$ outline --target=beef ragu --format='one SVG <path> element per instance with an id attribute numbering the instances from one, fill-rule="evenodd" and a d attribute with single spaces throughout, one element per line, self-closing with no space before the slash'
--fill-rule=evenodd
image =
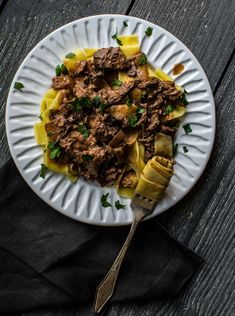
<path id="1" fill-rule="evenodd" d="M 52 88 L 62 92 L 62 104 L 55 110 L 50 110 L 49 121 L 44 125 L 49 139 L 48 150 L 55 154 L 50 157 L 59 163 L 66 163 L 71 173 L 82 176 L 87 180 L 97 180 L 102 185 L 112 185 L 123 171 L 129 150 L 136 140 L 144 145 L 144 156 L 145 162 L 154 156 L 154 148 L 155 136 L 157 132 L 174 136 L 178 126 L 177 119 L 169 121 L 167 118 L 177 105 L 184 107 L 185 96 L 183 91 L 178 89 L 173 81 L 163 81 L 155 77 L 148 77 L 147 58 L 145 54 L 140 52 L 131 57 L 127 58 L 118 47 L 100 48 L 94 54 L 93 59 L 84 61 L 77 61 L 72 70 L 59 71 L 52 81 Z M 118 79 L 119 70 L 126 74 L 128 81 L 123 82 Z M 121 182 L 128 187 L 128 177 Z M 129 175 L 134 171 L 128 170 Z"/>

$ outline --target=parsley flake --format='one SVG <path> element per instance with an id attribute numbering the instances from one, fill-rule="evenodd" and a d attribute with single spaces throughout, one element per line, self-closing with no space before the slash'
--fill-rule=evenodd
<path id="1" fill-rule="evenodd" d="M 66 56 L 65 54 L 65 58 L 71 59 L 75 57 L 76 55 L 73 53 L 72 52 L 68 53 Z"/>
<path id="2" fill-rule="evenodd" d="M 50 159 L 54 160 L 54 159 L 59 157 L 61 153 L 61 148 L 59 144 L 57 143 L 59 142 L 49 142 L 48 144 L 48 148 L 50 151 Z"/>
<path id="3" fill-rule="evenodd" d="M 95 96 L 93 100 L 93 101 L 96 107 L 97 106 L 98 107 L 101 101 L 99 96 Z"/>
<path id="4" fill-rule="evenodd" d="M 44 179 L 47 171 L 48 169 L 48 168 L 45 164 L 41 164 L 41 166 L 40 177 Z"/>
<path id="5" fill-rule="evenodd" d="M 92 161 L 94 157 L 94 155 L 87 154 L 83 154 L 82 157 L 83 161 Z"/>
<path id="6" fill-rule="evenodd" d="M 187 125 L 183 125 L 184 131 L 185 129 L 185 134 L 188 134 L 192 132 L 192 130 L 190 126 L 190 124 L 185 124 Z"/>
<path id="7" fill-rule="evenodd" d="M 71 106 L 73 111 L 78 112 L 78 113 L 82 111 L 82 109 L 91 109 L 93 105 L 91 101 L 88 97 L 80 97 L 82 98 L 77 98 L 70 102 L 70 106 Z"/>
<path id="8" fill-rule="evenodd" d="M 123 204 L 122 205 L 118 199 L 116 202 L 115 200 L 115 206 L 117 210 L 122 209 L 126 207 L 127 206 Z"/>
<path id="9" fill-rule="evenodd" d="M 128 119 L 129 126 L 134 127 L 132 128 L 136 127 L 137 124 L 145 110 L 143 109 L 145 108 L 139 107 L 138 107 L 135 114 L 130 115 Z"/>
<path id="10" fill-rule="evenodd" d="M 129 116 L 128 120 L 129 126 L 134 127 L 132 128 L 136 127 L 137 124 L 139 120 L 136 114 L 132 114 L 134 115 Z"/>
<path id="11" fill-rule="evenodd" d="M 82 134 L 84 138 L 87 138 L 89 136 L 89 132 L 86 126 L 82 124 L 78 126 L 78 131 Z"/>
<path id="12" fill-rule="evenodd" d="M 128 27 L 128 25 L 126 21 L 124 21 L 123 24 L 124 27 Z"/>
<path id="13" fill-rule="evenodd" d="M 127 96 L 125 100 L 125 104 L 128 106 L 131 106 L 133 103 L 133 99 L 131 97 Z"/>
<path id="14" fill-rule="evenodd" d="M 139 59 L 139 65 L 143 65 L 147 64 L 147 58 L 145 54 L 142 54 Z"/>
<path id="15" fill-rule="evenodd" d="M 68 74 L 68 71 L 65 65 L 63 64 L 61 65 L 57 65 L 55 69 L 56 76 L 59 76 L 63 74 L 66 75 Z"/>
<path id="16" fill-rule="evenodd" d="M 145 109 L 144 111 L 144 108 L 138 107 L 136 111 L 136 113 L 140 114 L 144 113 Z"/>
<path id="17" fill-rule="evenodd" d="M 186 106 L 188 105 L 188 101 L 186 97 L 186 93 L 187 95 L 188 93 L 185 89 L 184 91 L 181 98 L 182 103 Z"/>
<path id="18" fill-rule="evenodd" d="M 110 37 L 112 37 L 112 39 L 116 40 L 118 45 L 121 46 L 123 45 L 122 42 L 118 37 L 118 31 L 116 27 L 116 33 Z"/>
<path id="19" fill-rule="evenodd" d="M 97 107 L 99 107 L 100 111 L 103 112 L 106 106 L 106 104 L 102 103 L 100 98 L 99 96 L 95 96 L 93 100 L 93 104 Z"/>
<path id="20" fill-rule="evenodd" d="M 22 90 L 24 87 L 24 85 L 20 82 L 15 82 L 14 85 L 14 89 L 18 90 L 18 91 L 22 92 Z"/>
<path id="21" fill-rule="evenodd" d="M 174 109 L 173 105 L 169 104 L 166 106 L 166 108 L 164 114 L 167 115 L 172 112 L 174 111 Z"/>
<path id="22" fill-rule="evenodd" d="M 81 97 L 79 100 L 82 107 L 85 108 L 90 108 L 88 109 L 92 108 L 92 104 L 91 100 L 87 97 Z"/>
<path id="23" fill-rule="evenodd" d="M 183 149 L 186 154 L 188 151 L 189 151 L 187 147 L 185 146 L 183 146 Z"/>
<path id="24" fill-rule="evenodd" d="M 107 200 L 109 193 L 105 193 L 107 194 L 103 194 L 101 198 L 101 203 L 103 207 L 111 207 L 111 205 Z"/>
<path id="25" fill-rule="evenodd" d="M 114 79 L 112 82 L 112 86 L 115 87 L 119 87 L 123 85 L 123 82 L 117 79 Z"/>
<path id="26" fill-rule="evenodd" d="M 149 37 L 152 35 L 153 29 L 152 27 L 148 27 L 145 31 L 146 36 Z"/>

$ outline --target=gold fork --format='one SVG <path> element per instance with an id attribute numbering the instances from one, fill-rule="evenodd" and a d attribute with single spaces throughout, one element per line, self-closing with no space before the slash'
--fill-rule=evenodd
<path id="1" fill-rule="evenodd" d="M 102 281 L 97 288 L 96 291 L 94 306 L 94 312 L 99 313 L 111 297 L 113 294 L 115 287 L 120 268 L 128 248 L 135 232 L 141 220 L 148 215 L 151 214 L 156 204 L 156 202 L 152 200 L 145 198 L 136 193 L 131 203 L 131 206 L 133 214 L 133 220 L 131 228 L 129 233 L 121 249 L 112 266 Z"/>

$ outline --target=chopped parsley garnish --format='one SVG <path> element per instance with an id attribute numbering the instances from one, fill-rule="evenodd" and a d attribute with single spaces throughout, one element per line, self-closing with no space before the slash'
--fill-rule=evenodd
<path id="1" fill-rule="evenodd" d="M 80 97 L 82 98 L 77 98 L 70 102 L 70 104 L 72 107 L 73 111 L 80 113 L 82 109 L 88 109 L 92 108 L 92 104 L 91 100 L 87 97 Z"/>
<path id="2" fill-rule="evenodd" d="M 83 138 L 87 138 L 89 136 L 89 132 L 86 126 L 82 124 L 83 125 L 79 125 L 78 127 L 78 131 L 85 137 Z"/>
<path id="3" fill-rule="evenodd" d="M 112 37 L 112 39 L 116 40 L 118 45 L 122 46 L 123 45 L 121 40 L 118 38 L 118 31 L 116 27 L 116 33 L 110 37 Z"/>
<path id="4" fill-rule="evenodd" d="M 147 62 L 147 58 L 145 54 L 142 54 L 139 59 L 139 65 L 145 65 Z"/>
<path id="5" fill-rule="evenodd" d="M 123 25 L 124 27 L 128 27 L 127 21 L 126 23 L 124 20 Z"/>
<path id="6" fill-rule="evenodd" d="M 75 112 L 79 112 L 77 113 L 81 112 L 82 108 L 80 103 L 80 99 L 76 99 L 70 102 L 70 106 L 71 106 L 73 111 Z"/>
<path id="7" fill-rule="evenodd" d="M 61 148 L 59 144 L 57 143 L 59 142 L 49 142 L 48 144 L 48 148 L 50 151 L 50 159 L 54 160 L 54 159 L 59 157 L 61 153 Z"/>
<path id="8" fill-rule="evenodd" d="M 175 155 L 178 149 L 178 143 L 175 143 L 173 147 L 173 154 Z"/>
<path id="9" fill-rule="evenodd" d="M 146 93 L 145 93 L 143 94 L 142 94 L 140 98 L 143 103 L 146 99 Z"/>
<path id="10" fill-rule="evenodd" d="M 95 107 L 99 107 L 100 111 L 103 112 L 106 106 L 106 104 L 102 103 L 100 98 L 99 96 L 95 96 L 93 100 L 93 102 L 95 106 Z"/>
<path id="11" fill-rule="evenodd" d="M 73 53 L 72 52 L 68 53 L 66 56 L 65 54 L 65 58 L 71 59 L 75 57 L 76 55 Z"/>
<path id="12" fill-rule="evenodd" d="M 83 154 L 82 157 L 83 160 L 86 161 L 92 161 L 94 157 L 94 155 L 87 154 Z"/>
<path id="13" fill-rule="evenodd" d="M 41 166 L 40 177 L 44 179 L 47 171 L 48 169 L 48 168 L 45 164 L 41 164 Z"/>
<path id="14" fill-rule="evenodd" d="M 51 132 L 50 130 L 47 134 L 48 137 L 51 137 L 53 134 L 52 130 Z"/>
<path id="15" fill-rule="evenodd" d="M 133 99 L 129 96 L 127 96 L 125 100 L 124 100 L 126 105 L 129 106 L 131 106 L 133 103 Z"/>
<path id="16" fill-rule="evenodd" d="M 92 106 L 92 104 L 91 100 L 87 97 L 81 97 L 79 100 L 80 103 L 83 108 L 89 108 L 89 110 Z"/>
<path id="17" fill-rule="evenodd" d="M 187 147 L 185 146 L 183 146 L 183 149 L 186 154 L 188 151 L 189 151 Z"/>
<path id="18" fill-rule="evenodd" d="M 103 194 L 101 198 L 101 203 L 103 207 L 111 207 L 111 205 L 107 200 L 109 193 L 105 193 L 107 194 Z"/>
<path id="19" fill-rule="evenodd" d="M 188 93 L 185 89 L 184 91 L 181 98 L 182 103 L 186 106 L 188 105 L 188 100 L 186 98 L 186 94 L 188 94 Z"/>
<path id="20" fill-rule="evenodd" d="M 173 105 L 169 104 L 166 106 L 166 108 L 164 114 L 167 115 L 172 112 L 174 111 L 174 109 Z"/>
<path id="21" fill-rule="evenodd" d="M 101 101 L 100 102 L 100 97 L 99 96 L 95 96 L 93 100 L 93 101 L 96 107 L 97 106 L 98 107 Z"/>
<path id="22" fill-rule="evenodd" d="M 132 114 L 134 115 L 129 116 L 128 120 L 129 126 L 134 127 L 136 127 L 137 123 L 138 123 L 139 119 L 136 114 Z"/>
<path id="23" fill-rule="evenodd" d="M 24 86 L 21 82 L 15 82 L 14 84 L 14 88 L 20 91 L 21 92 L 23 91 L 21 90 L 25 87 Z"/>
<path id="24" fill-rule="evenodd" d="M 68 71 L 65 65 L 63 64 L 61 65 L 57 65 L 55 69 L 56 76 L 59 76 L 63 74 L 66 75 L 68 74 Z"/>
<path id="25" fill-rule="evenodd" d="M 140 107 L 138 107 L 135 114 L 130 115 L 128 119 L 129 126 L 134 127 L 132 128 L 136 127 L 137 124 L 141 117 L 141 116 L 144 112 L 145 111 L 144 108 Z"/>
<path id="26" fill-rule="evenodd" d="M 122 205 L 118 199 L 116 202 L 115 200 L 115 206 L 117 210 L 122 209 L 126 207 L 127 206 L 123 204 Z"/>
<path id="27" fill-rule="evenodd" d="M 184 131 L 185 129 L 185 134 L 188 134 L 192 132 L 192 130 L 190 126 L 190 124 L 185 124 L 187 125 L 183 125 Z"/>
<path id="28" fill-rule="evenodd" d="M 42 113 L 37 117 L 42 121 L 43 121 L 42 114 Z"/>
<path id="29" fill-rule="evenodd" d="M 114 79 L 112 82 L 112 86 L 115 87 L 119 87 L 123 85 L 123 82 L 117 79 Z"/>
<path id="30" fill-rule="evenodd" d="M 149 37 L 152 35 L 153 29 L 152 27 L 148 27 L 145 31 L 146 36 Z"/>
<path id="31" fill-rule="evenodd" d="M 145 109 L 144 111 L 144 108 L 138 107 L 136 111 L 136 113 L 140 114 L 144 113 Z"/>

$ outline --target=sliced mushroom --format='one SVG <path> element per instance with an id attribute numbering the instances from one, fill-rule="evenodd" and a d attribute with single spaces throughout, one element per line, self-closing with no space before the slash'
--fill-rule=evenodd
<path id="1" fill-rule="evenodd" d="M 126 137 L 126 135 L 122 130 L 121 128 L 118 133 L 113 137 L 109 144 L 109 146 L 114 147 L 112 148 L 117 147 L 124 141 L 124 140 Z"/>
<path id="2" fill-rule="evenodd" d="M 124 142 L 129 146 L 133 145 L 137 139 L 138 135 L 138 131 L 128 131 L 125 138 Z"/>
<path id="3" fill-rule="evenodd" d="M 135 113 L 136 109 L 136 106 L 134 105 L 128 106 L 125 104 L 122 104 L 118 105 L 114 105 L 109 108 L 109 112 L 115 119 L 119 120 L 123 120 L 123 119 L 128 117 L 131 114 Z"/>

